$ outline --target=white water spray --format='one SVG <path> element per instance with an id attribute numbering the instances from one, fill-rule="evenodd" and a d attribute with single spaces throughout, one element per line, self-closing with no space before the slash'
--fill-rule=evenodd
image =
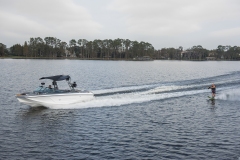
<path id="1" fill-rule="evenodd" d="M 225 100 L 236 101 L 240 101 L 240 89 L 231 89 L 227 90 L 223 92 L 218 95 L 217 94 L 218 99 Z"/>

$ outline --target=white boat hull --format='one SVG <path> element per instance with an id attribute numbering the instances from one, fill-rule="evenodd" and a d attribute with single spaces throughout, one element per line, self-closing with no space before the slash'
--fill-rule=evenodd
<path id="1" fill-rule="evenodd" d="M 53 105 L 62 105 L 73 104 L 88 101 L 93 99 L 94 97 L 93 93 L 89 92 L 83 92 L 78 93 L 72 93 L 54 94 L 36 95 L 18 95 L 16 96 L 17 98 L 20 102 L 33 107 L 41 106 L 45 106 L 47 107 Z"/>

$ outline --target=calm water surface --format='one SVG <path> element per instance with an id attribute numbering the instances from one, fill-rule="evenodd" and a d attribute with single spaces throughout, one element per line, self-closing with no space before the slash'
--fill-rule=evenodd
<path id="1" fill-rule="evenodd" d="M 234 159 L 238 160 L 240 156 L 240 104 L 240 62 L 216 62 L 160 61 L 142 62 L 120 61 L 92 61 L 70 60 L 26 60 L 0 59 L 1 74 L 0 83 L 1 90 L 0 99 L 0 159 L 104 159 L 152 159 L 156 160 L 163 159 Z M 56 75 L 60 74 L 68 74 L 78 83 L 78 89 L 85 89 L 93 91 L 96 95 L 94 100 L 88 102 L 64 106 L 56 106 L 48 108 L 41 107 L 33 108 L 19 103 L 14 94 L 32 90 L 40 84 L 39 77 Z M 217 85 L 217 96 L 215 101 L 209 101 L 207 97 L 211 95 L 207 87 L 213 83 Z M 61 87 L 66 88 L 65 83 L 59 83 Z M 45 81 L 47 86 L 51 81 Z"/>

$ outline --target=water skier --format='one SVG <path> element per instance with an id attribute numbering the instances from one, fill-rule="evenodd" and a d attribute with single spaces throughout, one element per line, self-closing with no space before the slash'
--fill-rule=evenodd
<path id="1" fill-rule="evenodd" d="M 214 99 L 216 92 L 216 87 L 213 83 L 210 87 L 207 88 L 210 89 L 211 89 L 212 93 L 212 98 Z"/>

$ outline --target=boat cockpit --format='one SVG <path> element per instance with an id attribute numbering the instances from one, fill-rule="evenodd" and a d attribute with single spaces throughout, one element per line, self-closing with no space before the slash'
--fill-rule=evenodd
<path id="1" fill-rule="evenodd" d="M 47 86 L 46 87 L 44 82 L 42 82 L 40 86 L 36 88 L 33 92 L 35 94 L 45 94 L 52 93 L 50 94 L 55 93 L 61 93 L 74 92 L 78 90 L 75 89 L 77 86 L 76 82 L 71 83 L 71 79 L 70 76 L 66 75 L 68 76 L 62 75 L 58 75 L 60 76 L 44 77 L 40 78 L 40 80 L 45 79 L 49 79 L 53 80 L 52 83 L 52 85 Z M 60 90 L 58 87 L 57 81 L 61 81 L 62 80 L 66 80 L 70 89 L 68 90 Z"/>

